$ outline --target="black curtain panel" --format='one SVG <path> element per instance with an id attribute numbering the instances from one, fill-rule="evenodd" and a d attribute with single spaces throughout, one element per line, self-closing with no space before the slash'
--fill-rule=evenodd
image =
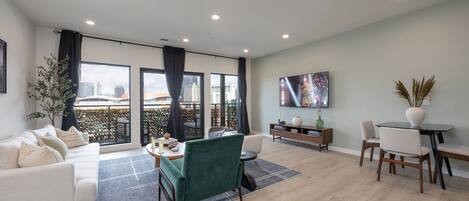
<path id="1" fill-rule="evenodd" d="M 73 93 L 78 94 L 79 78 L 79 67 L 81 60 L 82 35 L 77 32 L 66 30 L 62 30 L 60 40 L 58 57 L 59 61 L 60 61 L 68 57 L 69 58 L 68 63 L 66 74 L 72 81 L 72 89 Z M 66 108 L 64 112 L 64 118 L 63 116 L 62 121 L 61 130 L 68 130 L 72 126 L 78 127 L 77 119 L 76 114 L 74 108 L 74 104 L 77 97 L 74 97 L 67 100 L 66 104 Z"/>
<path id="2" fill-rule="evenodd" d="M 249 126 L 247 109 L 246 102 L 247 87 L 246 82 L 246 59 L 244 58 L 239 58 L 238 71 L 238 88 L 239 92 L 238 109 L 238 133 L 249 134 L 250 130 Z"/>
<path id="3" fill-rule="evenodd" d="M 184 126 L 184 122 L 180 105 L 179 99 L 181 92 L 184 72 L 185 62 L 185 50 L 182 48 L 178 48 L 167 46 L 163 46 L 163 52 L 164 66 L 168 89 L 171 99 L 170 113 L 169 114 L 167 129 L 171 136 L 175 138 L 180 142 L 185 142 Z"/>

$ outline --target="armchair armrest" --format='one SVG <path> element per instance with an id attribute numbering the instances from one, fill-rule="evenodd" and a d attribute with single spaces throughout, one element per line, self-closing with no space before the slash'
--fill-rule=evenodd
<path id="1" fill-rule="evenodd" d="M 184 197 L 186 184 L 186 178 L 182 174 L 181 170 L 172 162 L 166 157 L 162 157 L 160 163 L 159 180 L 159 184 L 165 194 L 166 197 L 170 197 L 173 200 L 184 200 L 183 195 Z"/>
<path id="2" fill-rule="evenodd" d="M 12 169 L 0 171 L 0 195 L 2 201 L 34 201 L 38 200 L 57 201 L 73 201 L 74 199 L 75 182 L 74 169 L 73 165 L 69 163 L 64 162 L 55 164 L 33 167 Z"/>

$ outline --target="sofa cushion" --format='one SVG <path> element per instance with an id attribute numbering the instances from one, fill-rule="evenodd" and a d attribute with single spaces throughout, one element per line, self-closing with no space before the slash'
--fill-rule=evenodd
<path id="1" fill-rule="evenodd" d="M 61 157 L 65 160 L 69 150 L 67 146 L 63 141 L 56 137 L 48 134 L 48 135 L 45 136 L 41 138 L 44 144 L 54 149 L 60 153 Z"/>
<path id="2" fill-rule="evenodd" d="M 26 131 L 20 135 L 21 136 L 11 137 L 0 142 L 0 170 L 19 168 L 18 163 L 18 157 L 19 151 L 21 144 L 21 142 L 25 142 L 29 144 L 36 144 L 36 146 L 38 142 L 32 131 Z"/>
<path id="3" fill-rule="evenodd" d="M 87 144 L 83 138 L 82 134 L 74 127 L 72 126 L 68 131 L 64 131 L 56 128 L 56 132 L 58 137 L 59 138 L 63 141 L 64 141 L 68 148 L 72 148 L 85 145 Z"/>
<path id="4" fill-rule="evenodd" d="M 12 138 L 0 143 L 0 170 L 19 168 L 18 163 L 18 155 L 22 140 L 17 138 Z"/>
<path id="5" fill-rule="evenodd" d="M 64 162 L 59 152 L 52 148 L 47 146 L 42 146 L 40 147 L 36 145 L 32 144 L 28 144 L 24 142 L 21 142 L 21 146 L 19 151 L 18 160 L 18 165 L 23 168 L 25 167 L 29 167 L 38 166 L 56 163 L 60 162 Z"/>
<path id="6" fill-rule="evenodd" d="M 98 177 L 99 161 L 99 154 L 100 148 L 98 143 L 92 143 L 90 144 L 70 149 L 67 157 L 66 162 L 69 162 L 73 164 L 75 169 L 76 188 L 75 191 L 75 201 L 79 201 L 96 200 L 97 190 Z"/>
<path id="7" fill-rule="evenodd" d="M 47 134 L 51 134 L 49 135 L 56 136 L 57 138 L 56 130 L 55 132 L 55 127 L 49 124 L 50 125 L 47 125 L 42 128 L 34 130 L 32 130 L 32 132 L 35 136 L 37 138 L 38 144 L 42 146 L 44 144 L 41 139 L 41 137 L 45 136 Z"/>

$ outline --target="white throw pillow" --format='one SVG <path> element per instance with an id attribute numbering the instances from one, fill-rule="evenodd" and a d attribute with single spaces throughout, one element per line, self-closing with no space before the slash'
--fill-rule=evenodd
<path id="1" fill-rule="evenodd" d="M 72 148 L 85 145 L 87 144 L 83 138 L 82 133 L 78 131 L 75 127 L 72 126 L 68 131 L 64 131 L 60 129 L 56 129 L 56 131 L 58 138 L 62 140 L 67 146 L 68 148 Z"/>
<path id="2" fill-rule="evenodd" d="M 17 138 L 13 138 L 9 140 L 1 143 L 0 144 L 0 170 L 2 170 L 13 169 L 18 168 L 18 157 L 19 151 L 22 141 L 21 139 Z"/>
<path id="3" fill-rule="evenodd" d="M 86 132 L 81 132 L 83 138 L 85 143 L 88 144 L 89 144 L 89 134 Z"/>
<path id="4" fill-rule="evenodd" d="M 36 145 L 31 144 L 27 144 L 23 142 L 22 143 L 19 152 L 18 164 L 21 168 L 37 166 L 50 164 L 62 162 L 64 161 L 61 156 L 59 152 L 50 147 L 46 146 L 42 146 L 40 147 Z"/>
<path id="5" fill-rule="evenodd" d="M 39 145 L 41 146 L 45 145 L 44 144 L 41 139 L 43 137 L 48 134 L 52 135 L 53 136 L 57 137 L 56 130 L 57 129 L 53 126 L 49 124 L 40 129 L 32 130 L 32 132 L 37 139 Z"/>

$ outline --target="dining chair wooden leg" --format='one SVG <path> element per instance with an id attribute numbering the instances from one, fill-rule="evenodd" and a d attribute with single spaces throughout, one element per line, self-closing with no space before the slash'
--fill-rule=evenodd
<path id="1" fill-rule="evenodd" d="M 420 185 L 420 193 L 423 193 L 423 159 L 420 155 L 419 160 L 419 177 L 420 183 L 419 181 Z"/>
<path id="2" fill-rule="evenodd" d="M 366 147 L 366 141 L 364 141 L 363 140 L 362 145 L 361 153 L 359 166 L 362 167 L 363 162 L 364 158 L 364 154 Z"/>
<path id="3" fill-rule="evenodd" d="M 370 156 L 370 162 L 373 161 L 374 147 L 371 147 Z"/>
<path id="4" fill-rule="evenodd" d="M 401 162 L 405 162 L 404 161 L 404 156 L 400 156 L 400 157 Z M 401 166 L 401 168 L 405 168 L 405 165 L 402 163 Z"/>
<path id="5" fill-rule="evenodd" d="M 381 170 L 383 161 L 384 153 L 385 152 L 381 149 L 380 148 L 379 161 L 377 176 L 377 181 L 380 181 Z"/>
<path id="6" fill-rule="evenodd" d="M 428 173 L 429 171 L 429 182 L 432 183 L 433 183 L 432 180 L 432 173 L 431 164 L 431 160 L 429 155 L 427 155 Z"/>
<path id="7" fill-rule="evenodd" d="M 437 172 L 441 170 L 438 170 L 438 167 L 439 166 L 435 165 L 434 173 L 433 182 L 434 183 L 436 184 L 439 177 L 438 176 Z M 439 167 L 442 167 L 442 164 L 443 158 L 440 154 L 439 160 L 434 161 L 436 162 L 440 161 L 440 165 Z M 442 179 L 444 178 L 439 178 L 441 179 Z"/>
<path id="8" fill-rule="evenodd" d="M 392 174 L 396 174 L 396 165 L 394 163 L 390 162 L 389 165 L 389 173 Z M 390 158 L 391 160 L 395 160 L 395 156 L 394 154 L 390 154 Z"/>

